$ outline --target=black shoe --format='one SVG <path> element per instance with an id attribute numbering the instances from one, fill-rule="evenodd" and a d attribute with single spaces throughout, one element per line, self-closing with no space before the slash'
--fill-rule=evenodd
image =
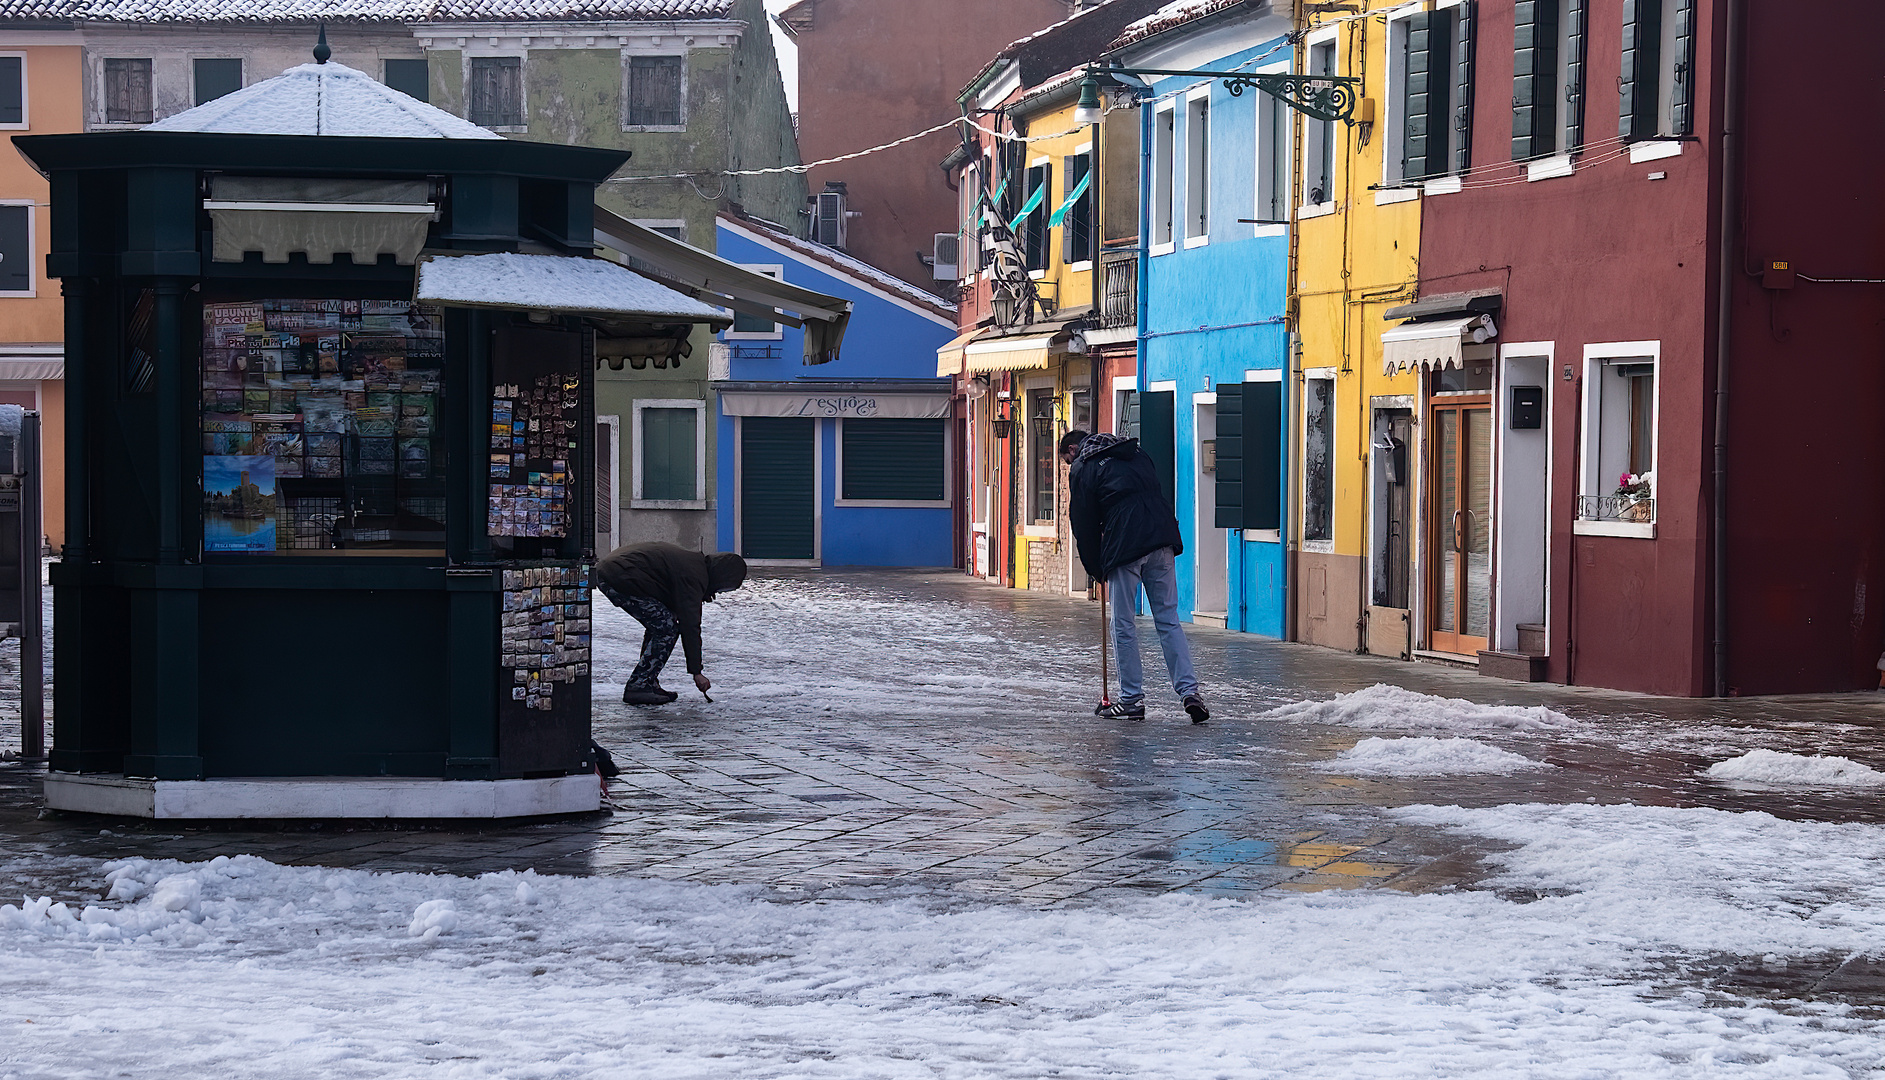
<path id="1" fill-rule="evenodd" d="M 592 740 L 592 754 L 598 774 L 606 778 L 613 778 L 619 776 L 621 771 L 618 765 L 608 751 Z"/>
<path id="2" fill-rule="evenodd" d="M 1145 715 L 1143 700 L 1129 702 L 1115 702 L 1096 707 L 1094 715 L 1106 719 L 1144 720 Z"/>
<path id="3" fill-rule="evenodd" d="M 1184 697 L 1183 706 L 1194 724 L 1203 724 L 1210 718 L 1210 712 L 1200 695 L 1195 694 Z"/>
<path id="4" fill-rule="evenodd" d="M 624 689 L 623 700 L 624 704 L 643 706 L 663 705 L 675 701 L 679 695 L 656 687 L 644 688 L 629 686 Z"/>

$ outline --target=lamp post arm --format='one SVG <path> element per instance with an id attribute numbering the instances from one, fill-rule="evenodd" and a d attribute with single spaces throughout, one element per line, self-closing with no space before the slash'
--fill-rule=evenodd
<path id="1" fill-rule="evenodd" d="M 1350 120 L 1359 95 L 1360 79 L 1356 77 L 1281 73 L 1260 74 L 1251 72 L 1138 68 L 1109 66 L 1087 68 L 1086 79 L 1093 79 L 1100 74 L 1144 76 L 1175 76 L 1222 80 L 1227 91 L 1235 98 L 1251 87 L 1271 95 L 1289 107 L 1316 119 L 1330 122 Z"/>

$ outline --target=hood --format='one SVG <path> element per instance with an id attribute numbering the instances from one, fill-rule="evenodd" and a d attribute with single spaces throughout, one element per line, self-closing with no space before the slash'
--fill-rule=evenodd
<path id="1" fill-rule="evenodd" d="M 1137 447 L 1139 440 L 1109 433 L 1098 433 L 1088 437 L 1080 445 L 1077 461 L 1083 461 L 1111 454 L 1129 453 Z"/>
<path id="2" fill-rule="evenodd" d="M 716 594 L 732 591 L 741 587 L 747 575 L 747 564 L 740 555 L 731 553 L 713 553 L 705 556 L 706 560 L 709 586 L 712 592 Z"/>

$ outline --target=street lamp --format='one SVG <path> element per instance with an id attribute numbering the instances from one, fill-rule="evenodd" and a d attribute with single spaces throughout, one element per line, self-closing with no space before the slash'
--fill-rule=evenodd
<path id="1" fill-rule="evenodd" d="M 1222 79 L 1229 94 L 1234 97 L 1253 87 L 1276 98 L 1289 107 L 1316 119 L 1326 121 L 1347 121 L 1352 117 L 1360 86 L 1360 78 L 1328 75 L 1262 74 L 1239 71 L 1187 70 L 1121 67 L 1109 64 L 1086 67 L 1073 119 L 1077 125 L 1098 123 L 1103 114 L 1098 75 L 1167 76 Z"/>
<path id="2" fill-rule="evenodd" d="M 1090 67 L 1081 83 L 1079 96 L 1073 116 L 1074 123 L 1081 126 L 1096 124 L 1103 120 L 1103 109 L 1099 92 L 1099 85 Z"/>

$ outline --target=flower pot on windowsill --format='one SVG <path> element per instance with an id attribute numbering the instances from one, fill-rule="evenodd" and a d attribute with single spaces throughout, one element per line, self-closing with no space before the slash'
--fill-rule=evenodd
<path id="1" fill-rule="evenodd" d="M 1653 521 L 1654 515 L 1654 501 L 1649 498 L 1639 498 L 1624 504 L 1619 508 L 1618 519 L 1625 522 L 1646 523 Z"/>
<path id="2" fill-rule="evenodd" d="M 1014 421 L 1010 419 L 992 419 L 990 423 L 992 433 L 995 439 L 1009 439 L 1013 433 Z"/>

